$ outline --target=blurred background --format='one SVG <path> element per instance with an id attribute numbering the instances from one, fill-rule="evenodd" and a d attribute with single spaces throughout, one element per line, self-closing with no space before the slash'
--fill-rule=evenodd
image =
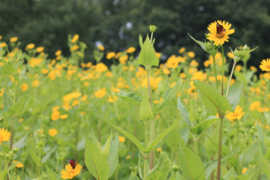
<path id="1" fill-rule="evenodd" d="M 94 61 L 93 55 L 93 51 L 100 42 L 105 48 L 105 53 L 122 51 L 132 46 L 136 48 L 136 55 L 140 50 L 138 40 L 139 34 L 143 34 L 144 38 L 149 31 L 147 26 L 155 24 L 158 28 L 154 36 L 156 40 L 154 45 L 157 52 L 163 52 L 162 60 L 165 62 L 170 55 L 174 54 L 179 55 L 178 51 L 181 47 L 185 47 L 187 51 L 194 51 L 196 55 L 195 58 L 200 64 L 201 69 L 203 66 L 203 62 L 208 59 L 208 55 L 189 37 L 187 33 L 191 34 L 195 38 L 202 41 L 205 41 L 205 33 L 208 33 L 207 26 L 212 22 L 218 20 L 224 20 L 232 24 L 232 28 L 235 28 L 235 33 L 231 35 L 229 41 L 224 47 L 225 53 L 229 52 L 229 46 L 233 49 L 246 44 L 251 48 L 259 47 L 256 51 L 252 52 L 248 67 L 252 65 L 258 68 L 262 59 L 270 58 L 270 1 L 268 0 L 194 0 L 168 0 L 164 1 L 160 0 L 0 0 L 0 34 L 4 41 L 8 43 L 11 37 L 17 37 L 21 43 L 19 48 L 24 49 L 27 44 L 33 43 L 37 46 L 43 46 L 52 59 L 55 57 L 54 53 L 58 50 L 62 50 L 64 56 L 68 56 L 70 53 L 67 40 L 68 34 L 72 35 L 79 34 L 80 40 L 86 43 L 87 47 L 85 51 L 85 62 Z"/>

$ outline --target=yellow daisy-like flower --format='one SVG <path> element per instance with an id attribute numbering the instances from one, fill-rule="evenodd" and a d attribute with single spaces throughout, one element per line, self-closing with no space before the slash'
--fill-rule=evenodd
<path id="1" fill-rule="evenodd" d="M 54 128 L 50 129 L 49 128 L 48 134 L 52 137 L 53 137 L 58 134 L 58 131 Z"/>
<path id="2" fill-rule="evenodd" d="M 79 174 L 82 168 L 83 167 L 79 164 L 77 164 L 73 170 L 72 166 L 69 164 L 65 166 L 65 169 L 67 170 L 62 170 L 61 173 L 62 174 L 61 177 L 63 179 L 72 179 L 77 175 Z"/>
<path id="3" fill-rule="evenodd" d="M 9 141 L 11 135 L 12 134 L 3 128 L 2 130 L 0 127 L 0 144 L 1 146 L 1 142 L 4 141 Z"/>
<path id="4" fill-rule="evenodd" d="M 270 59 L 268 59 L 264 60 L 266 59 L 262 60 L 260 67 L 261 70 L 264 71 L 268 71 L 269 73 L 270 69 Z"/>
<path id="5" fill-rule="evenodd" d="M 216 23 L 216 21 L 212 23 L 208 26 L 208 29 L 210 32 L 207 39 L 211 41 L 214 41 L 214 43 L 216 46 L 221 45 L 223 45 L 225 41 L 228 42 L 229 36 L 229 35 L 234 33 L 235 31 L 235 29 L 230 29 L 231 26 L 232 25 L 227 22 L 218 20 Z M 217 23 L 221 26 L 223 27 L 224 31 L 222 31 L 218 33 L 217 30 Z"/>
<path id="6" fill-rule="evenodd" d="M 233 111 L 235 112 L 231 112 L 225 116 L 228 120 L 234 122 L 234 120 L 238 119 L 239 120 L 244 116 L 242 115 L 246 112 L 242 112 L 242 107 L 238 106 L 237 106 L 235 110 Z"/>
<path id="7" fill-rule="evenodd" d="M 12 163 L 16 163 L 15 167 L 20 168 L 24 167 L 24 166 L 21 162 L 17 161 L 13 161 Z"/>

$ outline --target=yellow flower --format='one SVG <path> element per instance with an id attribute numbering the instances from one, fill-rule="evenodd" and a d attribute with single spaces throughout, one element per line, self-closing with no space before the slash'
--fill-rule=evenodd
<path id="1" fill-rule="evenodd" d="M 199 65 L 197 61 L 196 60 L 192 60 L 190 64 L 190 66 L 198 66 Z"/>
<path id="2" fill-rule="evenodd" d="M 117 99 L 117 97 L 115 96 L 109 96 L 108 101 L 108 102 L 112 103 L 116 101 Z"/>
<path id="3" fill-rule="evenodd" d="M 16 163 L 15 167 L 20 168 L 24 167 L 24 166 L 21 162 L 17 161 L 13 161 L 12 163 Z"/>
<path id="4" fill-rule="evenodd" d="M 94 93 L 95 97 L 100 98 L 101 98 L 106 95 L 106 89 L 104 88 L 102 89 L 101 89 L 97 91 Z"/>
<path id="5" fill-rule="evenodd" d="M 39 53 L 44 51 L 44 47 L 37 47 L 36 49 L 36 53 L 37 51 Z"/>
<path id="6" fill-rule="evenodd" d="M 60 112 L 58 111 L 54 111 L 51 115 L 51 119 L 54 121 L 58 120 L 60 116 Z"/>
<path id="7" fill-rule="evenodd" d="M 21 88 L 23 92 L 27 90 L 28 89 L 28 85 L 25 83 L 26 84 L 22 84 L 21 87 Z"/>
<path id="8" fill-rule="evenodd" d="M 69 116 L 66 114 L 64 114 L 60 116 L 60 119 L 65 119 Z"/>
<path id="9" fill-rule="evenodd" d="M 35 80 L 31 83 L 32 87 L 38 87 L 40 83 L 38 80 Z"/>
<path id="10" fill-rule="evenodd" d="M 60 56 L 62 52 L 63 51 L 59 50 L 55 52 L 56 57 L 57 56 Z"/>
<path id="11" fill-rule="evenodd" d="M 99 50 L 104 51 L 105 50 L 104 46 L 103 46 L 100 44 L 97 46 Z"/>
<path id="12" fill-rule="evenodd" d="M 245 173 L 247 170 L 247 168 L 243 168 L 242 173 L 242 174 L 246 174 Z"/>
<path id="13" fill-rule="evenodd" d="M 175 56 L 176 55 L 173 55 L 168 59 L 166 65 L 167 63 L 168 68 L 173 68 L 174 69 L 178 66 L 178 62 Z"/>
<path id="14" fill-rule="evenodd" d="M 227 55 L 229 58 L 233 59 L 234 57 L 233 53 L 232 52 L 228 52 Z"/>
<path id="15" fill-rule="evenodd" d="M 4 42 L 0 44 L 0 47 L 3 48 L 6 46 L 6 43 Z"/>
<path id="16" fill-rule="evenodd" d="M 250 66 L 250 70 L 251 70 L 255 72 L 257 72 L 257 68 L 253 66 Z"/>
<path id="17" fill-rule="evenodd" d="M 114 57 L 115 57 L 115 52 L 109 52 L 106 57 L 108 60 L 109 60 Z"/>
<path id="18" fill-rule="evenodd" d="M 187 53 L 190 58 L 194 58 L 195 57 L 195 53 L 191 51 L 190 51 Z"/>
<path id="19" fill-rule="evenodd" d="M 54 129 L 49 129 L 49 130 L 48 134 L 52 137 L 53 137 L 58 134 L 58 131 L 57 130 L 53 128 Z"/>
<path id="20" fill-rule="evenodd" d="M 185 51 L 185 47 L 182 47 L 179 51 L 180 54 L 184 52 Z"/>
<path id="21" fill-rule="evenodd" d="M 23 122 L 24 120 L 25 119 L 21 118 L 20 117 L 19 122 Z"/>
<path id="22" fill-rule="evenodd" d="M 235 110 L 233 111 L 235 112 L 231 112 L 229 113 L 225 116 L 229 121 L 235 122 L 233 121 L 237 119 L 239 120 L 244 116 L 242 115 L 246 112 L 242 112 L 242 107 L 238 106 L 237 106 Z"/>
<path id="23" fill-rule="evenodd" d="M 79 164 L 76 165 L 74 169 L 73 168 L 70 164 L 66 165 L 65 168 L 67 170 L 62 170 L 61 173 L 62 174 L 61 177 L 63 179 L 73 179 L 75 176 L 79 174 L 82 168 L 83 167 Z"/>
<path id="24" fill-rule="evenodd" d="M 44 68 L 41 70 L 42 74 L 46 74 L 50 71 L 48 69 L 44 69 Z"/>
<path id="25" fill-rule="evenodd" d="M 251 102 L 250 109 L 251 110 L 253 110 L 251 111 L 255 110 L 260 107 L 260 101 L 256 101 L 252 103 Z"/>
<path id="26" fill-rule="evenodd" d="M 268 59 L 264 60 L 266 59 L 262 60 L 260 67 L 261 70 L 264 71 L 268 71 L 269 73 L 270 69 L 270 59 Z"/>
<path id="27" fill-rule="evenodd" d="M 123 55 L 125 56 L 121 56 L 119 59 L 119 60 L 121 64 L 125 64 L 125 63 L 128 59 L 128 55 Z"/>
<path id="28" fill-rule="evenodd" d="M 32 44 L 28 44 L 25 49 L 28 50 L 29 49 L 33 49 L 35 46 L 35 44 L 31 43 Z"/>
<path id="29" fill-rule="evenodd" d="M 161 57 L 161 53 L 156 52 L 156 56 L 160 59 Z"/>
<path id="30" fill-rule="evenodd" d="M 2 36 L 0 36 L 0 41 L 2 38 Z"/>
<path id="31" fill-rule="evenodd" d="M 133 47 L 131 47 L 127 49 L 126 52 L 129 53 L 133 53 L 136 49 Z"/>
<path id="32" fill-rule="evenodd" d="M 12 134 L 3 128 L 2 130 L 0 127 L 0 144 L 1 146 L 1 142 L 4 141 L 9 141 L 11 135 Z"/>
<path id="33" fill-rule="evenodd" d="M 167 75 L 171 74 L 170 73 L 170 70 L 166 67 L 164 68 L 163 69 L 163 73 Z"/>
<path id="34" fill-rule="evenodd" d="M 106 65 L 102 63 L 100 63 L 96 65 L 96 72 L 101 73 L 107 71 L 107 69 L 108 69 Z"/>
<path id="35" fill-rule="evenodd" d="M 74 35 L 71 42 L 74 43 L 79 39 L 79 35 L 77 34 L 75 35 Z"/>
<path id="36" fill-rule="evenodd" d="M 119 142 L 121 143 L 125 142 L 125 137 L 119 136 Z"/>
<path id="37" fill-rule="evenodd" d="M 15 42 L 19 39 L 16 37 L 12 37 L 11 39 L 10 37 L 10 42 Z"/>
<path id="38" fill-rule="evenodd" d="M 235 69 L 235 71 L 239 72 L 241 70 L 242 66 L 241 65 L 237 65 Z"/>
<path id="39" fill-rule="evenodd" d="M 226 24 L 224 20 L 223 22 L 219 20 L 216 23 L 216 21 L 212 23 L 208 26 L 208 29 L 210 32 L 207 39 L 211 41 L 214 41 L 214 43 L 217 47 L 219 45 L 223 45 L 225 41 L 228 42 L 229 37 L 228 35 L 232 34 L 236 31 L 234 29 L 230 29 L 231 26 L 232 25 L 227 22 Z M 218 33 L 217 30 L 217 23 L 221 26 L 223 26 L 224 31 L 222 31 Z"/>
<path id="40" fill-rule="evenodd" d="M 75 51 L 79 49 L 79 46 L 78 45 L 74 45 L 74 46 L 70 48 L 71 53 L 72 52 Z"/>
<path id="41" fill-rule="evenodd" d="M 156 150 L 159 152 L 163 151 L 162 150 L 162 148 L 157 148 Z"/>
<path id="42" fill-rule="evenodd" d="M 125 159 L 130 159 L 130 155 L 129 155 L 125 157 L 127 158 Z"/>

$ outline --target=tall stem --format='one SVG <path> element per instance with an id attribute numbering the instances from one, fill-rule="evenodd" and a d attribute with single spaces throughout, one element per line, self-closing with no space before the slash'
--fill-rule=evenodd
<path id="1" fill-rule="evenodd" d="M 154 120 L 150 122 L 150 141 L 151 143 L 154 139 L 155 133 L 155 121 Z M 154 168 L 154 150 L 152 150 L 150 156 L 150 170 Z"/>
<path id="2" fill-rule="evenodd" d="M 231 71 L 231 72 L 228 84 L 226 94 L 226 98 L 228 95 L 228 93 L 231 81 L 234 70 L 235 68 L 236 62 L 235 60 Z"/>
<path id="3" fill-rule="evenodd" d="M 145 157 L 143 154 L 144 162 L 144 179 L 146 179 L 148 171 L 147 173 L 148 168 L 147 170 L 148 164 L 148 157 Z M 149 145 L 148 144 L 148 139 L 147 132 L 148 126 L 147 125 L 147 121 L 144 122 L 145 130 L 145 146 Z"/>
<path id="4" fill-rule="evenodd" d="M 216 67 L 215 56 L 211 56 L 213 57 L 214 69 L 215 79 L 216 85 L 216 89 L 218 89 L 218 85 L 217 76 Z"/>
<path id="5" fill-rule="evenodd" d="M 219 131 L 219 142 L 218 153 L 218 157 L 217 172 L 217 180 L 220 180 L 220 176 L 221 172 L 220 174 L 221 167 L 221 163 L 222 149 L 222 139 L 223 123 L 223 116 L 222 118 L 219 114 L 220 118 Z"/>
<path id="6" fill-rule="evenodd" d="M 224 52 L 223 45 L 221 46 L 222 50 L 222 77 L 221 90 L 221 95 L 223 95 L 223 89 L 224 75 L 224 63 L 225 65 L 224 60 Z"/>

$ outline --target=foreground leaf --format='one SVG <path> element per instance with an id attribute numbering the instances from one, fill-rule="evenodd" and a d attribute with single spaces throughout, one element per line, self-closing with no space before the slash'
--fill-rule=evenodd
<path id="1" fill-rule="evenodd" d="M 137 95 L 133 93 L 120 92 L 117 94 L 115 95 L 121 98 L 130 103 L 137 104 L 139 105 L 141 102 L 141 98 L 137 96 Z"/>
<path id="2" fill-rule="evenodd" d="M 182 116 L 188 126 L 191 127 L 191 122 L 189 116 L 189 114 L 185 107 L 181 102 L 180 96 L 179 98 L 178 96 L 177 107 L 179 109 Z"/>
<path id="3" fill-rule="evenodd" d="M 229 89 L 229 90 L 227 98 L 228 99 L 230 104 L 231 104 L 233 111 L 236 108 L 240 100 L 241 96 L 242 88 L 243 88 L 243 84 L 242 82 L 240 83 L 236 83 L 230 86 Z"/>
<path id="4" fill-rule="evenodd" d="M 14 114 L 12 115 L 17 115 L 23 113 L 28 104 L 29 100 L 28 96 L 26 95 L 23 96 L 9 108 L 10 113 Z"/>
<path id="5" fill-rule="evenodd" d="M 146 121 L 152 119 L 154 117 L 151 106 L 148 99 L 149 99 L 149 95 L 148 94 L 147 89 L 144 89 L 143 91 L 143 95 L 140 107 L 139 118 L 140 119 L 144 121 Z"/>
<path id="6" fill-rule="evenodd" d="M 110 150 L 107 160 L 109 167 L 109 176 L 108 174 L 109 178 L 113 173 L 117 167 L 118 165 L 118 154 L 119 138 L 117 133 L 115 137 L 115 138 L 112 143 L 110 149 Z"/>
<path id="7" fill-rule="evenodd" d="M 57 147 L 55 147 L 50 151 L 42 158 L 41 163 L 45 163 L 49 158 L 54 151 L 55 151 Z"/>
<path id="8" fill-rule="evenodd" d="M 198 124 L 194 127 L 191 127 L 190 129 L 193 134 L 195 134 L 199 135 L 205 130 L 210 127 L 213 123 L 219 119 L 220 118 L 218 118 L 214 116 L 209 116 L 206 120 Z"/>
<path id="9" fill-rule="evenodd" d="M 49 176 L 50 180 L 57 180 L 56 176 L 58 176 L 47 166 L 46 168 L 48 176 Z"/>

